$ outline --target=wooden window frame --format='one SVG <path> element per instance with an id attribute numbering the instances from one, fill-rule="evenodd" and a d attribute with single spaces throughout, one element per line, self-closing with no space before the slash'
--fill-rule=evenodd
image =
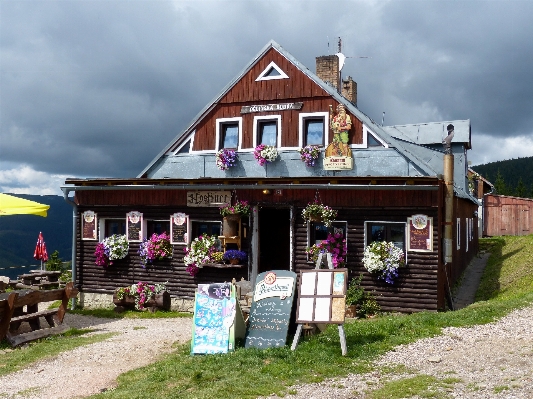
<path id="1" fill-rule="evenodd" d="M 241 150 L 242 144 L 242 117 L 235 117 L 231 118 L 216 118 L 216 147 L 215 151 L 218 151 L 223 148 L 222 144 L 223 132 L 224 125 L 237 124 L 238 126 L 238 143 L 236 148 L 231 148 L 238 151 Z"/>

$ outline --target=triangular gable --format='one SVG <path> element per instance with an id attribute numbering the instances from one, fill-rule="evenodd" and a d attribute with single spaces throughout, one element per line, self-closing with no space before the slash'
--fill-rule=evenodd
<path id="1" fill-rule="evenodd" d="M 299 71 L 305 75 L 326 92 L 324 94 L 330 96 L 339 103 L 343 104 L 349 112 L 371 131 L 374 136 L 386 147 L 394 148 L 403 156 L 412 162 L 425 174 L 429 176 L 435 175 L 434 170 L 415 156 L 409 151 L 402 147 L 401 141 L 393 137 L 380 125 L 376 123 L 353 104 L 339 93 L 334 88 L 323 81 L 274 41 L 270 41 L 252 60 L 212 101 L 197 114 L 188 127 L 179 133 L 149 164 L 137 177 L 142 177 L 163 157 L 169 154 L 170 150 L 174 151 L 182 146 L 183 142 L 192 139 L 190 135 L 183 135 L 187 132 L 191 133 L 195 127 L 234 87 L 272 48 L 282 55 L 291 64 Z M 268 73 L 271 69 L 273 63 L 269 63 L 262 71 Z"/>
<path id="2" fill-rule="evenodd" d="M 283 79 L 287 79 L 289 78 L 285 72 L 278 66 L 276 64 L 273 60 L 263 71 L 256 79 L 256 81 L 266 80 Z"/>

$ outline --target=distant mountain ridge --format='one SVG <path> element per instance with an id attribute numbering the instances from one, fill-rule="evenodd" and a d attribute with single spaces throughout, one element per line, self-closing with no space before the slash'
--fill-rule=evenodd
<path id="1" fill-rule="evenodd" d="M 488 163 L 470 167 L 495 186 L 498 190 L 497 194 L 506 195 L 510 195 L 528 198 L 533 198 L 533 157 L 527 157 Z"/>
<path id="2" fill-rule="evenodd" d="M 57 249 L 61 258 L 65 261 L 71 261 L 72 237 L 72 206 L 66 202 L 62 196 L 48 195 L 41 196 L 39 195 L 9 194 L 22 198 L 49 205 L 50 205 L 47 218 L 31 215 L 9 215 L 0 217 L 0 275 L 7 275 L 12 278 L 26 271 L 10 268 L 14 266 L 37 265 L 41 263 L 34 259 L 33 255 L 39 233 L 42 232 L 49 256 Z"/>

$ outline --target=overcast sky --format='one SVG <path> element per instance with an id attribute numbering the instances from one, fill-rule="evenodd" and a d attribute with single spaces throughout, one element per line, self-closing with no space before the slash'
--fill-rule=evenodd
<path id="1" fill-rule="evenodd" d="M 311 1 L 244 0 L 240 1 L 115 1 L 21 1 L 0 0 L 0 192 L 62 195 L 59 188 L 67 177 L 135 177 L 249 62 L 272 38 L 310 69 L 315 71 L 315 56 L 337 53 L 337 38 L 341 36 L 346 62 L 342 76 L 351 76 L 358 82 L 358 108 L 380 123 L 385 110 L 385 125 L 471 119 L 473 149 L 467 154 L 473 165 L 533 155 L 533 1 Z"/>

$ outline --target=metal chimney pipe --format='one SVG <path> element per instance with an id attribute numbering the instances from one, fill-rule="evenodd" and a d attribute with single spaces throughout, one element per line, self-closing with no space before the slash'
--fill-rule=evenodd
<path id="1" fill-rule="evenodd" d="M 445 193 L 445 199 L 444 203 L 445 207 L 444 241 L 444 258 L 445 264 L 452 263 L 453 235 L 453 212 L 454 190 L 454 183 L 453 179 L 454 169 L 454 155 L 450 153 L 444 155 L 444 171 Z"/>

